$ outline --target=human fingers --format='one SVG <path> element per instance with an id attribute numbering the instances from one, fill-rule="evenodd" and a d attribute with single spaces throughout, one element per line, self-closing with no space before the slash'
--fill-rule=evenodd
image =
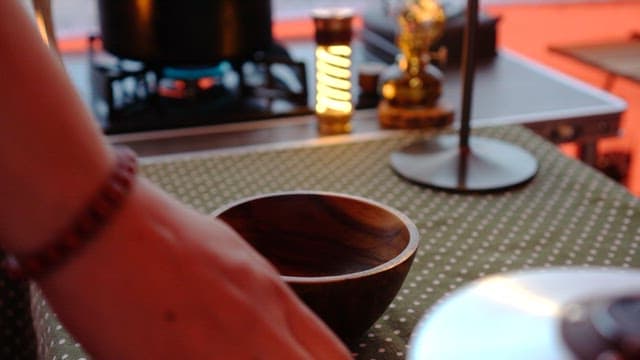
<path id="1" fill-rule="evenodd" d="M 275 293 L 273 297 L 279 303 L 272 310 L 272 316 L 278 316 L 280 311 L 283 311 L 282 318 L 283 327 L 287 327 L 294 338 L 293 340 L 298 343 L 316 359 L 348 359 L 352 357 L 346 347 L 339 339 L 308 307 L 303 304 L 290 287 L 286 285 L 272 264 L 255 252 L 253 248 L 248 247 L 244 255 L 249 257 L 254 266 L 250 267 L 244 267 L 243 271 L 234 271 L 232 277 L 238 276 L 236 283 L 247 285 L 247 278 L 262 277 L 270 278 L 269 273 L 278 280 L 274 282 L 266 279 L 255 282 L 267 285 L 262 291 L 263 294 Z M 235 233 L 232 229 L 227 227 L 225 230 Z M 261 269 L 256 273 L 255 268 Z M 253 274 L 248 276 L 247 271 Z"/>
<path id="2" fill-rule="evenodd" d="M 294 358 L 341 359 L 351 358 L 349 351 L 322 321 L 303 304 L 291 289 L 287 286 L 278 273 L 276 268 L 239 237 L 235 231 L 222 222 L 218 222 L 214 225 L 220 233 L 227 233 L 224 237 L 231 242 L 224 247 L 228 250 L 236 246 L 235 251 L 226 251 L 224 259 L 225 269 L 223 276 L 233 289 L 229 293 L 237 293 L 237 301 L 244 303 L 245 311 L 251 312 L 253 307 L 259 307 L 262 313 L 258 318 L 267 319 L 267 323 L 255 324 L 266 332 L 258 340 L 258 347 L 272 354 L 279 353 L 279 358 Z M 214 253 L 219 251 L 220 242 L 209 249 Z M 259 304 L 255 303 L 259 298 Z M 293 354 L 293 357 L 286 356 Z M 256 318 L 257 322 L 262 322 Z"/>
<path id="3" fill-rule="evenodd" d="M 285 308 L 287 319 L 287 324 L 292 334 L 295 334 L 297 341 L 311 353 L 315 359 L 351 359 L 352 357 L 349 350 L 324 322 L 319 319 L 316 314 L 303 304 L 299 302 L 297 297 L 294 296 L 294 300 L 285 301 Z M 288 289 L 286 290 L 293 294 L 292 290 Z"/>

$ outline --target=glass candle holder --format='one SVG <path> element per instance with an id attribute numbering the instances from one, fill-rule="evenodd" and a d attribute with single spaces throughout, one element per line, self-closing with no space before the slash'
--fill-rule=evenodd
<path id="1" fill-rule="evenodd" d="M 321 135 L 343 134 L 351 132 L 351 118 L 353 113 L 352 94 L 351 47 L 353 10 L 345 8 L 322 8 L 313 10 L 312 15 L 314 23 L 316 48 L 315 53 L 315 71 L 316 93 L 315 111 L 318 121 L 318 130 Z"/>

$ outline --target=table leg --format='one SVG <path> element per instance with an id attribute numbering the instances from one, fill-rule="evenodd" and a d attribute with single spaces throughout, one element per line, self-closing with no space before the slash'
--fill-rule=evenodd
<path id="1" fill-rule="evenodd" d="M 607 72 L 606 75 L 605 82 L 602 88 L 608 92 L 611 92 L 613 87 L 613 85 L 617 77 L 617 75 L 613 73 L 609 72 Z"/>
<path id="2" fill-rule="evenodd" d="M 597 162 L 597 141 L 588 141 L 586 142 L 582 142 L 578 144 L 578 155 L 581 160 L 586 163 L 590 165 L 595 167 Z"/>

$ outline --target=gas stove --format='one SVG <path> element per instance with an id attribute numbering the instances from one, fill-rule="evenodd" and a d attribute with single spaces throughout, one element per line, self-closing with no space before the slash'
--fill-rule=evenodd
<path id="1" fill-rule="evenodd" d="M 256 53 L 246 59 L 224 60 L 210 64 L 193 66 L 160 64 L 151 64 L 119 58 L 101 49 L 99 37 L 92 35 L 89 39 L 90 95 L 91 107 L 106 134 L 113 134 L 217 124 L 266 119 L 291 115 L 309 114 L 306 65 L 302 62 L 294 61 L 283 46 L 276 43 L 267 51 Z"/>

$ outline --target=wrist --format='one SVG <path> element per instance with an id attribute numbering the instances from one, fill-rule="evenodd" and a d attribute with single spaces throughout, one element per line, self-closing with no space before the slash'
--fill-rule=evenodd
<path id="1" fill-rule="evenodd" d="M 31 253 L 45 245 L 51 240 L 51 235 L 60 231 L 64 225 L 68 224 L 109 175 L 115 163 L 115 154 L 101 146 L 81 154 L 74 154 L 64 151 L 56 152 L 36 166 L 15 165 L 19 167 L 9 172 L 5 178 L 7 187 L 1 191 L 6 202 L 0 206 L 0 247 L 9 253 L 22 254 Z"/>
<path id="2" fill-rule="evenodd" d="M 2 264 L 7 273 L 13 277 L 39 277 L 53 271 L 99 235 L 121 208 L 126 199 L 135 180 L 136 172 L 136 158 L 134 153 L 126 147 L 116 150 L 116 161 L 110 173 L 83 203 L 79 210 L 75 210 L 71 221 L 64 225 L 37 248 L 27 253 L 19 252 L 8 253 Z"/>

